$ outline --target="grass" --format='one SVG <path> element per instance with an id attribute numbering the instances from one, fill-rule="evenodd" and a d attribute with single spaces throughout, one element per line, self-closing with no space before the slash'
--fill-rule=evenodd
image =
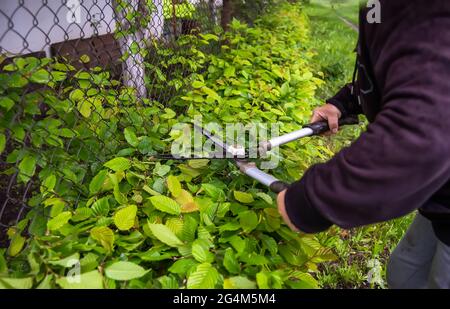
<path id="1" fill-rule="evenodd" d="M 383 223 L 350 230 L 343 230 L 335 227 L 319 236 L 321 242 L 326 246 L 332 248 L 337 256 L 337 261 L 321 264 L 317 278 L 323 288 L 386 288 L 385 277 L 386 264 L 390 253 L 404 234 L 414 215 L 410 215 L 402 218 Z M 355 56 L 354 50 L 357 40 L 357 33 L 340 19 L 336 13 L 356 23 L 358 11 L 357 1 L 343 1 L 332 9 L 328 0 L 314 0 L 304 8 L 311 21 L 311 45 L 316 54 L 315 59 L 316 69 L 324 74 L 325 85 L 318 92 L 319 98 L 323 101 L 332 96 L 346 83 L 351 81 L 354 66 Z M 359 130 L 350 128 L 329 142 L 336 144 L 336 150 L 344 144 L 343 140 L 350 140 L 357 137 Z"/>

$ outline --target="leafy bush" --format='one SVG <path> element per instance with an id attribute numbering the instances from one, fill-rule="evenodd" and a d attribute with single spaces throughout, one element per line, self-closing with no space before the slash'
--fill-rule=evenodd
<path id="1" fill-rule="evenodd" d="M 178 133 L 171 129 L 174 124 L 189 121 L 197 115 L 222 123 L 241 121 L 281 122 L 282 132 L 292 131 L 306 122 L 315 103 L 314 93 L 321 80 L 311 71 L 307 21 L 298 6 L 285 4 L 265 15 L 252 28 L 233 20 L 230 32 L 222 35 L 186 36 L 179 39 L 204 46 L 220 40 L 225 42 L 219 55 L 200 52 L 201 46 L 192 46 L 191 57 L 175 58 L 176 53 L 156 45 L 158 53 L 169 53 L 167 59 L 182 62 L 167 64 L 192 66 L 189 74 L 177 76 L 179 86 L 149 66 L 159 78 L 153 81 L 163 89 L 165 85 L 187 90 L 163 105 L 152 99 L 137 102 L 131 89 L 122 86 L 98 68 L 89 72 L 77 71 L 72 67 L 54 60 L 18 59 L 0 75 L 1 103 L 0 141 L 9 147 L 7 161 L 11 166 L 3 173 L 18 173 L 18 181 L 35 184 L 33 195 L 27 202 L 31 209 L 24 220 L 7 232 L 11 240 L 7 253 L 0 251 L 0 287 L 123 288 L 291 288 L 318 287 L 313 275 L 317 270 L 317 263 L 334 258 L 330 249 L 322 248 L 314 236 L 294 233 L 282 223 L 272 195 L 267 189 L 239 173 L 231 162 L 201 160 L 182 162 L 153 160 L 152 153 L 166 151 Z M 272 172 L 289 181 L 297 179 L 308 165 L 332 154 L 321 140 L 311 139 L 309 143 L 294 143 L 282 149 L 285 160 Z M 46 87 L 24 94 L 24 88 L 29 81 Z"/>

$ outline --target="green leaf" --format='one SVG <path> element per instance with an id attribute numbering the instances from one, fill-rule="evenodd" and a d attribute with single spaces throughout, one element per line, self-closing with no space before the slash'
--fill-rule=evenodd
<path id="1" fill-rule="evenodd" d="M 204 239 L 198 239 L 193 242 L 192 247 L 192 254 L 193 256 L 197 261 L 202 263 L 207 262 L 213 262 L 214 258 L 214 254 L 213 256 L 209 250 L 209 246 L 208 242 Z"/>
<path id="2" fill-rule="evenodd" d="M 89 185 L 89 190 L 91 195 L 95 194 L 98 192 L 99 192 L 108 176 L 108 171 L 106 170 L 101 170 L 97 175 L 93 177 Z"/>
<path id="3" fill-rule="evenodd" d="M 109 212 L 110 209 L 109 204 L 109 198 L 107 197 L 102 197 L 93 203 L 91 207 L 92 210 L 94 215 L 97 216 L 107 216 Z"/>
<path id="4" fill-rule="evenodd" d="M 33 285 L 33 280 L 31 277 L 23 278 L 10 278 L 0 277 L 0 289 L 31 289 Z"/>
<path id="5" fill-rule="evenodd" d="M 166 226 L 162 224 L 152 224 L 148 223 L 148 225 L 152 233 L 157 239 L 171 247 L 177 247 L 183 245 L 182 241 Z"/>
<path id="6" fill-rule="evenodd" d="M 6 109 L 6 111 L 8 111 L 13 107 L 15 103 L 11 98 L 7 97 L 1 97 L 0 100 L 0 106 Z"/>
<path id="7" fill-rule="evenodd" d="M 113 264 L 105 268 L 105 275 L 110 279 L 122 281 L 126 281 L 142 277 L 143 276 L 148 273 L 149 270 L 146 271 L 144 268 L 134 263 L 126 261 L 121 261 Z"/>
<path id="8" fill-rule="evenodd" d="M 165 196 L 160 195 L 158 196 L 153 196 L 149 198 L 149 199 L 155 208 L 161 211 L 174 215 L 179 215 L 181 212 L 181 208 L 179 204 L 174 200 L 170 198 Z"/>
<path id="9" fill-rule="evenodd" d="M 113 194 L 115 199 L 119 204 L 123 205 L 128 203 L 128 201 L 127 196 L 120 191 L 119 185 L 115 185 L 113 190 Z"/>
<path id="10" fill-rule="evenodd" d="M 270 288 L 269 283 L 269 275 L 267 272 L 263 271 L 262 271 L 256 274 L 256 280 L 259 288 L 262 289 L 268 289 Z"/>
<path id="11" fill-rule="evenodd" d="M 54 265 L 61 266 L 63 267 L 68 268 L 72 267 L 78 263 L 79 263 L 80 257 L 79 253 L 77 252 L 65 258 L 57 260 L 48 261 L 49 264 Z"/>
<path id="12" fill-rule="evenodd" d="M 75 222 L 77 222 L 84 221 L 91 217 L 93 213 L 92 209 L 87 207 L 81 207 L 76 209 L 74 215 L 73 215 L 71 220 Z"/>
<path id="13" fill-rule="evenodd" d="M 189 160 L 188 163 L 189 166 L 195 169 L 199 169 L 207 166 L 210 161 L 211 160 L 205 159 L 198 159 L 194 160 Z"/>
<path id="14" fill-rule="evenodd" d="M 4 249 L 0 249 L 0 274 L 6 274 L 8 272 L 8 268 L 6 260 L 4 256 Z"/>
<path id="15" fill-rule="evenodd" d="M 6 143 L 6 136 L 2 133 L 0 133 L 0 154 L 4 151 Z"/>
<path id="16" fill-rule="evenodd" d="M 135 205 L 129 205 L 117 211 L 115 215 L 114 216 L 114 223 L 117 227 L 119 230 L 124 231 L 131 229 L 134 225 L 137 212 L 137 206 Z"/>
<path id="17" fill-rule="evenodd" d="M 170 172 L 170 166 L 166 165 L 162 165 L 158 162 L 155 166 L 154 171 L 154 173 L 162 177 L 163 177 L 168 173 Z"/>
<path id="18" fill-rule="evenodd" d="M 203 263 L 198 265 L 195 271 L 190 274 L 188 278 L 187 285 L 187 289 L 214 289 L 219 279 L 219 275 L 216 269 L 209 263 Z"/>
<path id="19" fill-rule="evenodd" d="M 238 261 L 236 257 L 232 248 L 227 248 L 224 255 L 223 264 L 225 268 L 228 272 L 232 274 L 236 274 L 240 272 L 240 266 Z"/>
<path id="20" fill-rule="evenodd" d="M 245 277 L 241 276 L 236 276 L 234 277 L 228 278 L 224 280 L 224 289 L 256 289 L 256 283 L 252 281 Z"/>
<path id="21" fill-rule="evenodd" d="M 249 210 L 247 211 L 241 212 L 239 215 L 239 222 L 245 233 L 246 232 L 250 232 L 256 228 L 259 222 L 258 221 L 258 217 L 254 211 Z"/>
<path id="22" fill-rule="evenodd" d="M 251 194 L 244 192 L 238 191 L 234 191 L 234 198 L 238 201 L 242 203 L 248 204 L 254 202 L 253 196 Z"/>
<path id="23" fill-rule="evenodd" d="M 124 129 L 124 135 L 126 140 L 131 146 L 136 147 L 138 146 L 139 142 L 139 141 L 133 129 L 134 128 L 128 127 Z"/>
<path id="24" fill-rule="evenodd" d="M 39 69 L 31 74 L 30 79 L 31 82 L 42 84 L 47 84 L 51 79 L 51 75 L 47 70 L 43 69 Z"/>
<path id="25" fill-rule="evenodd" d="M 52 231 L 54 231 L 59 229 L 65 225 L 71 219 L 72 215 L 72 214 L 70 211 L 66 211 L 59 214 L 58 215 L 47 222 L 47 228 Z"/>
<path id="26" fill-rule="evenodd" d="M 192 87 L 195 88 L 200 88 L 202 87 L 206 85 L 202 82 L 200 81 L 195 81 L 192 83 Z"/>
<path id="27" fill-rule="evenodd" d="M 213 184 L 205 183 L 201 185 L 202 188 L 207 194 L 208 195 L 214 199 L 215 201 L 222 200 L 225 195 L 223 191 L 215 185 Z"/>
<path id="28" fill-rule="evenodd" d="M 262 192 L 258 192 L 257 194 L 256 192 L 256 195 L 267 203 L 267 204 L 272 205 L 273 205 L 273 201 L 270 195 L 267 194 Z"/>
<path id="29" fill-rule="evenodd" d="M 235 67 L 233 66 L 228 66 L 224 71 L 224 75 L 227 79 L 228 78 L 235 76 Z"/>
<path id="30" fill-rule="evenodd" d="M 52 191 L 54 188 L 56 184 L 56 176 L 53 174 L 52 174 L 45 178 L 45 179 L 42 183 L 41 187 L 43 188 L 43 191 Z"/>
<path id="31" fill-rule="evenodd" d="M 264 248 L 268 250 L 274 256 L 277 254 L 278 250 L 278 245 L 275 239 L 269 236 L 262 234 L 260 237 Z"/>
<path id="32" fill-rule="evenodd" d="M 83 100 L 85 95 L 83 91 L 79 89 L 74 89 L 69 95 L 70 100 L 74 101 L 75 102 L 81 101 Z"/>
<path id="33" fill-rule="evenodd" d="M 173 263 L 171 267 L 168 270 L 169 272 L 181 275 L 185 275 L 191 267 L 192 267 L 198 264 L 197 263 L 195 260 L 187 258 L 182 258 Z"/>
<path id="34" fill-rule="evenodd" d="M 78 110 L 83 117 L 88 118 L 89 118 L 92 112 L 92 111 L 93 106 L 92 103 L 86 100 L 82 100 L 78 102 L 77 107 Z"/>
<path id="35" fill-rule="evenodd" d="M 90 58 L 89 56 L 84 54 L 85 55 L 80 56 L 80 62 L 85 63 L 86 63 L 90 62 Z"/>
<path id="36" fill-rule="evenodd" d="M 22 160 L 19 165 L 19 179 L 23 181 L 24 182 L 28 182 L 34 174 L 35 173 L 36 165 L 36 159 L 35 157 L 31 155 L 26 155 Z"/>
<path id="37" fill-rule="evenodd" d="M 127 159 L 122 157 L 117 157 L 105 163 L 104 166 L 107 167 L 116 172 L 119 172 L 127 170 L 131 167 L 131 163 L 130 160 Z"/>
<path id="38" fill-rule="evenodd" d="M 286 284 L 290 287 L 294 289 L 318 289 L 319 287 L 317 280 L 308 273 L 303 273 L 299 271 L 294 271 L 290 276 L 288 281 L 286 281 Z"/>
<path id="39" fill-rule="evenodd" d="M 110 228 L 103 226 L 99 226 L 101 227 L 95 227 L 91 229 L 90 234 L 92 238 L 100 243 L 108 252 L 112 252 L 115 238 L 114 233 Z"/>
<path id="40" fill-rule="evenodd" d="M 130 46 L 130 50 L 133 55 L 135 55 L 139 53 L 140 49 L 139 44 L 135 41 L 134 40 Z"/>
<path id="41" fill-rule="evenodd" d="M 168 188 L 171 193 L 175 198 L 181 195 L 181 185 L 177 177 L 172 175 L 169 175 L 167 180 Z"/>
<path id="42" fill-rule="evenodd" d="M 94 270 L 89 272 L 78 275 L 76 272 L 72 273 L 69 271 L 70 276 L 62 277 L 56 280 L 56 283 L 64 289 L 103 289 L 103 277 L 98 270 Z"/>
<path id="43" fill-rule="evenodd" d="M 18 233 L 11 238 L 11 241 L 8 250 L 8 254 L 13 257 L 19 254 L 23 248 L 26 239 Z"/>

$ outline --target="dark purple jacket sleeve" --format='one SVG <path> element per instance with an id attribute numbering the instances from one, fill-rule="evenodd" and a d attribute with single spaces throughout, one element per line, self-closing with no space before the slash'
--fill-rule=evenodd
<path id="1" fill-rule="evenodd" d="M 357 98 L 352 91 L 352 85 L 353 84 L 349 83 L 339 90 L 337 94 L 331 98 L 326 101 L 328 103 L 333 105 L 338 108 L 342 115 L 342 117 L 346 117 L 350 115 L 357 115 L 362 113 L 362 110 L 357 101 Z"/>
<path id="2" fill-rule="evenodd" d="M 420 207 L 440 188 L 450 179 L 450 30 L 450 18 L 435 18 L 427 22 L 416 23 L 412 21 L 407 30 L 393 30 L 386 37 L 385 47 L 374 60 L 374 71 L 382 99 L 381 110 L 365 132 L 349 147 L 344 149 L 328 162 L 312 166 L 300 181 L 293 184 L 286 194 L 285 201 L 287 214 L 294 225 L 304 232 L 313 233 L 326 230 L 332 223 L 344 228 L 349 228 L 383 221 L 404 215 Z"/>

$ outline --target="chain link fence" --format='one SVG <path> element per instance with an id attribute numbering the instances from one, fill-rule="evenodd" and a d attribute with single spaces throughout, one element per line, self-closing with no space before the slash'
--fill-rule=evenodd
<path id="1" fill-rule="evenodd" d="M 188 86 L 188 77 L 201 71 L 201 54 L 220 51 L 220 39 L 210 33 L 220 33 L 220 28 L 232 19 L 231 1 L 203 0 L 9 0 L 0 2 L 0 228 L 0 247 L 7 246 L 8 230 L 11 226 L 30 225 L 30 229 L 37 228 L 42 222 L 33 219 L 40 211 L 52 216 L 69 205 L 74 206 L 89 195 L 83 183 L 92 178 L 105 161 L 116 155 L 133 155 L 133 150 L 123 146 L 123 137 L 138 150 L 137 156 L 149 155 L 164 148 L 157 131 L 165 130 L 153 121 L 153 115 L 163 110 L 165 118 L 170 119 L 174 109 L 181 113 L 184 108 L 172 100 Z M 234 1 L 235 14 L 248 22 L 271 1 L 258 1 L 253 7 L 250 1 Z M 137 141 L 134 133 L 138 131 L 146 137 Z M 128 131 L 123 129 L 133 127 Z"/>

